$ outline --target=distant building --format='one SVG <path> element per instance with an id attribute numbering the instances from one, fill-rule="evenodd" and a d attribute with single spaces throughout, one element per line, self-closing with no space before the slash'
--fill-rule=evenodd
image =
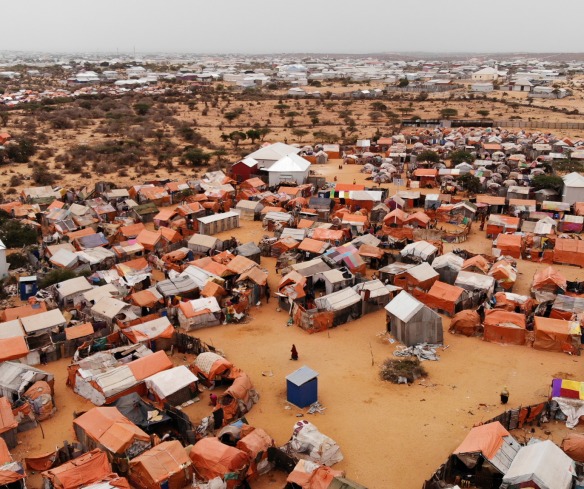
<path id="1" fill-rule="evenodd" d="M 489 67 L 480 70 L 472 74 L 472 80 L 481 81 L 496 81 L 499 77 L 499 73 L 497 69 Z"/>
<path id="2" fill-rule="evenodd" d="M 475 83 L 471 85 L 471 92 L 491 92 L 495 89 L 494 88 L 493 84 L 489 82 L 484 82 L 486 83 Z"/>

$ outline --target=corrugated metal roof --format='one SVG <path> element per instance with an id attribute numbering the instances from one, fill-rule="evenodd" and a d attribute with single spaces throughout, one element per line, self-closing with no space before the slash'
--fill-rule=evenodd
<path id="1" fill-rule="evenodd" d="M 304 366 L 286 376 L 286 380 L 291 382 L 297 386 L 300 386 L 320 375 L 315 371 L 306 366 Z"/>

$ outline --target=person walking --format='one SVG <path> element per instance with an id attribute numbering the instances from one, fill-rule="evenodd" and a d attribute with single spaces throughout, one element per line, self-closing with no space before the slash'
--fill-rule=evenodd
<path id="1" fill-rule="evenodd" d="M 217 404 L 218 398 L 216 394 L 212 393 L 210 393 L 209 398 L 210 396 L 210 400 L 209 405 L 215 407 Z"/>
<path id="2" fill-rule="evenodd" d="M 298 352 L 294 344 L 293 343 L 291 350 L 291 360 L 297 361 L 298 359 Z"/>
<path id="3" fill-rule="evenodd" d="M 507 403 L 509 399 L 509 392 L 507 386 L 504 386 L 504 387 L 500 394 L 501 404 L 507 404 Z"/>
<path id="4" fill-rule="evenodd" d="M 269 284 L 266 283 L 265 289 L 265 293 L 266 303 L 267 305 L 269 303 L 270 295 L 271 295 L 271 291 L 269 285 Z"/>

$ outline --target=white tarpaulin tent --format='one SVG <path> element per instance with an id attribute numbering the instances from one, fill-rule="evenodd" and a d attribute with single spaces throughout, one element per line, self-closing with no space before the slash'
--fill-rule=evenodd
<path id="1" fill-rule="evenodd" d="M 192 373 L 186 366 L 182 365 L 168 370 L 162 371 L 145 379 L 145 383 L 147 388 L 156 394 L 157 397 L 161 400 L 165 399 L 188 386 L 198 381 L 197 376 Z"/>
<path id="2" fill-rule="evenodd" d="M 337 443 L 329 437 L 321 433 L 315 425 L 305 420 L 297 422 L 294 426 L 292 438 L 287 445 L 295 456 L 301 459 L 308 460 L 315 463 L 330 466 L 343 460 L 343 456 Z"/>
<path id="3" fill-rule="evenodd" d="M 338 311 L 351 306 L 360 302 L 361 296 L 351 288 L 346 288 L 325 296 L 315 299 L 315 303 L 320 310 L 334 311 Z"/>
<path id="4" fill-rule="evenodd" d="M 51 329 L 66 325 L 67 321 L 59 309 L 56 309 L 26 317 L 20 319 L 23 327 L 26 333 L 29 334 Z"/>
<path id="5" fill-rule="evenodd" d="M 503 483 L 519 487 L 535 487 L 528 483 L 535 483 L 539 489 L 570 489 L 576 472 L 574 461 L 549 439 L 541 442 L 532 443 L 521 448 L 515 457 L 503 479 Z"/>

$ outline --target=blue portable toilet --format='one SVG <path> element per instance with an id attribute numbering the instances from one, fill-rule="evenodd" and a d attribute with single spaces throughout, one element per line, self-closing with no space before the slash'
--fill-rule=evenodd
<path id="1" fill-rule="evenodd" d="M 28 276 L 24 277 L 19 277 L 18 281 L 18 285 L 19 289 L 20 299 L 24 301 L 28 299 L 29 297 L 33 296 L 37 293 L 38 289 L 37 282 L 37 276 Z"/>
<path id="2" fill-rule="evenodd" d="M 301 408 L 306 407 L 318 401 L 318 392 L 317 379 L 318 373 L 306 366 L 303 366 L 286 377 L 287 385 L 287 401 Z"/>

